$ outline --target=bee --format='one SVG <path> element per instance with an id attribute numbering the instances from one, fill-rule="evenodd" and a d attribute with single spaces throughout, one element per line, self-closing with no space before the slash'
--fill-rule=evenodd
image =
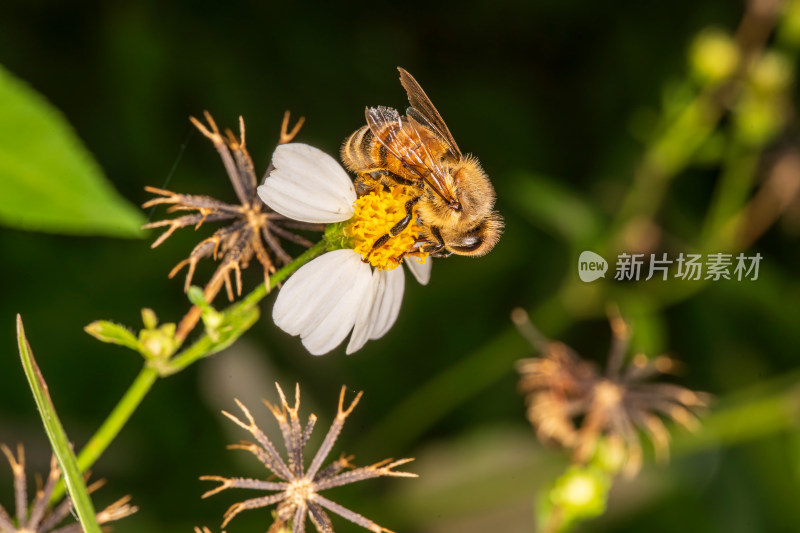
<path id="1" fill-rule="evenodd" d="M 417 208 L 418 222 L 423 229 L 418 240 L 419 250 L 438 256 L 454 255 L 483 256 L 495 246 L 502 232 L 503 220 L 494 209 L 495 191 L 488 177 L 475 156 L 462 153 L 440 115 L 416 80 L 403 68 L 398 67 L 401 83 L 407 93 L 410 105 L 403 117 L 396 109 L 382 106 L 366 108 L 366 124 L 352 134 L 342 146 L 341 157 L 346 167 L 357 175 L 355 182 L 357 194 L 361 196 L 379 186 L 390 187 L 401 185 L 415 192 L 406 204 L 406 216 L 373 244 L 373 251 L 404 230 L 412 220 Z"/>

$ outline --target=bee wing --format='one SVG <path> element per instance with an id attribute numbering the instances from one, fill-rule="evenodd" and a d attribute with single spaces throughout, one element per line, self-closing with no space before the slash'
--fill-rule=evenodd
<path id="1" fill-rule="evenodd" d="M 439 164 L 436 158 L 431 154 L 422 138 L 419 123 L 412 119 L 404 121 L 396 109 L 381 106 L 374 108 L 367 108 L 366 113 L 367 123 L 375 138 L 396 158 L 408 169 L 418 175 L 428 186 L 448 203 L 456 202 L 455 197 L 445 179 L 446 173 Z"/>
<path id="2" fill-rule="evenodd" d="M 398 67 L 400 74 L 400 81 L 407 93 L 409 101 L 412 107 L 407 110 L 408 116 L 427 126 L 438 134 L 446 143 L 450 149 L 451 153 L 454 158 L 461 158 L 462 154 L 448 128 L 440 115 L 417 81 L 407 71 L 400 67 Z"/>

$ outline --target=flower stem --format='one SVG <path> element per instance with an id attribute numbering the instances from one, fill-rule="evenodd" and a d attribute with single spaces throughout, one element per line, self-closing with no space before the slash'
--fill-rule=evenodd
<path id="1" fill-rule="evenodd" d="M 201 309 L 197 305 L 193 305 L 179 323 L 175 336 L 176 341 L 182 345 L 186 338 L 198 323 L 202 315 Z M 207 284 L 204 290 L 205 301 L 212 302 L 220 290 L 224 283 L 225 277 L 215 275 L 213 279 Z"/>
<path id="2" fill-rule="evenodd" d="M 257 304 L 279 284 L 283 282 L 293 272 L 320 255 L 327 250 L 329 245 L 327 240 L 323 239 L 307 250 L 287 265 L 269 277 L 269 288 L 265 284 L 261 284 L 253 291 L 236 304 L 228 309 L 232 309 L 236 306 L 248 306 Z"/>
<path id="3" fill-rule="evenodd" d="M 82 472 L 86 471 L 99 457 L 122 428 L 147 394 L 159 376 L 157 371 L 149 367 L 145 367 L 140 372 L 122 398 L 102 425 L 80 452 L 78 456 L 78 464 Z"/>
<path id="4" fill-rule="evenodd" d="M 147 365 L 142 369 L 122 398 L 79 454 L 77 460 L 80 471 L 85 472 L 93 465 L 116 437 L 136 410 L 159 377 L 176 373 L 202 358 L 211 354 L 215 344 L 206 332 L 193 344 L 158 367 Z M 243 299 L 227 308 L 224 314 L 233 314 L 242 309 L 256 305 L 279 284 L 287 278 L 296 270 L 327 250 L 328 244 L 325 239 L 314 245 L 270 277 L 269 286 L 261 284 Z M 64 494 L 64 486 L 61 482 L 56 488 L 50 501 L 57 502 Z"/>
<path id="5" fill-rule="evenodd" d="M 158 371 L 162 378 L 176 373 L 186 368 L 199 359 L 208 354 L 213 345 L 212 340 L 206 335 L 204 335 L 188 348 L 177 355 L 160 367 Z"/>
<path id="6" fill-rule="evenodd" d="M 111 413 L 81 451 L 77 459 L 78 466 L 81 472 L 87 471 L 94 463 L 118 434 L 140 404 L 155 382 L 158 377 L 158 371 L 145 366 L 140 372 L 117 405 L 113 409 Z M 63 483 L 59 483 L 50 499 L 51 503 L 59 501 L 63 496 L 65 487 Z"/>
<path id="7" fill-rule="evenodd" d="M 512 363 L 530 352 L 530 347 L 523 343 L 514 329 L 508 327 L 463 358 L 416 388 L 377 425 L 362 440 L 365 450 L 379 442 L 389 441 L 401 448 L 408 445 L 456 408 L 507 375 Z M 668 122 L 658 136 L 654 137 L 646 148 L 628 193 L 603 236 L 592 249 L 602 251 L 615 249 L 623 239 L 629 225 L 637 220 L 651 220 L 660 209 L 672 180 L 692 162 L 692 158 L 717 127 L 725 109 L 720 102 L 720 88 L 708 86 L 701 88 L 690 101 L 682 105 L 681 110 Z M 620 293 L 610 294 L 608 287 L 590 288 L 573 276 L 568 278 L 552 297 L 539 305 L 532 311 L 534 323 L 552 336 L 580 319 L 600 316 L 603 311 L 602 301 L 620 297 Z M 657 307 L 671 305 L 688 298 L 705 286 L 707 282 L 696 282 L 677 287 L 670 283 L 665 292 L 653 295 L 651 299 Z M 742 21 L 743 26 L 753 23 L 768 25 L 758 33 L 762 39 L 747 43 L 747 50 L 761 50 L 774 22 L 770 17 L 759 21 Z M 723 245 L 722 236 L 718 234 L 702 245 Z M 753 176 L 735 176 L 740 181 L 751 184 Z M 741 172 L 757 170 L 752 164 L 746 164 Z M 754 17 L 749 10 L 745 17 Z M 736 197 L 741 200 L 741 195 L 737 190 Z"/>

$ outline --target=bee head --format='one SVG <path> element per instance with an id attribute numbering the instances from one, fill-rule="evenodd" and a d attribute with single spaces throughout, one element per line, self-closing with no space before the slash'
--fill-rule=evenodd
<path id="1" fill-rule="evenodd" d="M 456 254 L 476 257 L 484 255 L 491 251 L 498 241 L 503 231 L 503 218 L 495 211 L 491 211 L 488 216 L 466 231 L 462 231 L 441 229 L 441 235 L 447 250 Z"/>

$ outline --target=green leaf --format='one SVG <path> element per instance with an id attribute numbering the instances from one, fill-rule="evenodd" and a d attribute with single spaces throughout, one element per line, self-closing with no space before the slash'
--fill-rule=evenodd
<path id="1" fill-rule="evenodd" d="M 58 417 L 49 394 L 48 388 L 34 358 L 29 344 L 25 336 L 21 315 L 17 315 L 17 336 L 20 355 L 25 373 L 30 386 L 47 434 L 63 474 L 63 477 L 84 532 L 89 533 L 102 533 L 97 521 L 96 514 L 75 457 L 64 429 Z"/>
<path id="2" fill-rule="evenodd" d="M 202 288 L 192 285 L 187 292 L 187 296 L 191 303 L 205 310 L 210 307 L 206 299 Z"/>
<path id="3" fill-rule="evenodd" d="M 61 113 L 42 96 L 0 66 L 0 187 L 0 224 L 28 230 L 83 235 L 104 235 L 120 237 L 139 237 L 143 235 L 141 229 L 144 219 L 139 210 L 121 197 L 104 176 L 103 172 Z"/>
<path id="4" fill-rule="evenodd" d="M 124 326 L 108 321 L 99 320 L 91 323 L 84 328 L 86 332 L 99 340 L 103 342 L 121 345 L 129 348 L 140 353 L 143 349 L 139 340 L 135 335 Z"/>

